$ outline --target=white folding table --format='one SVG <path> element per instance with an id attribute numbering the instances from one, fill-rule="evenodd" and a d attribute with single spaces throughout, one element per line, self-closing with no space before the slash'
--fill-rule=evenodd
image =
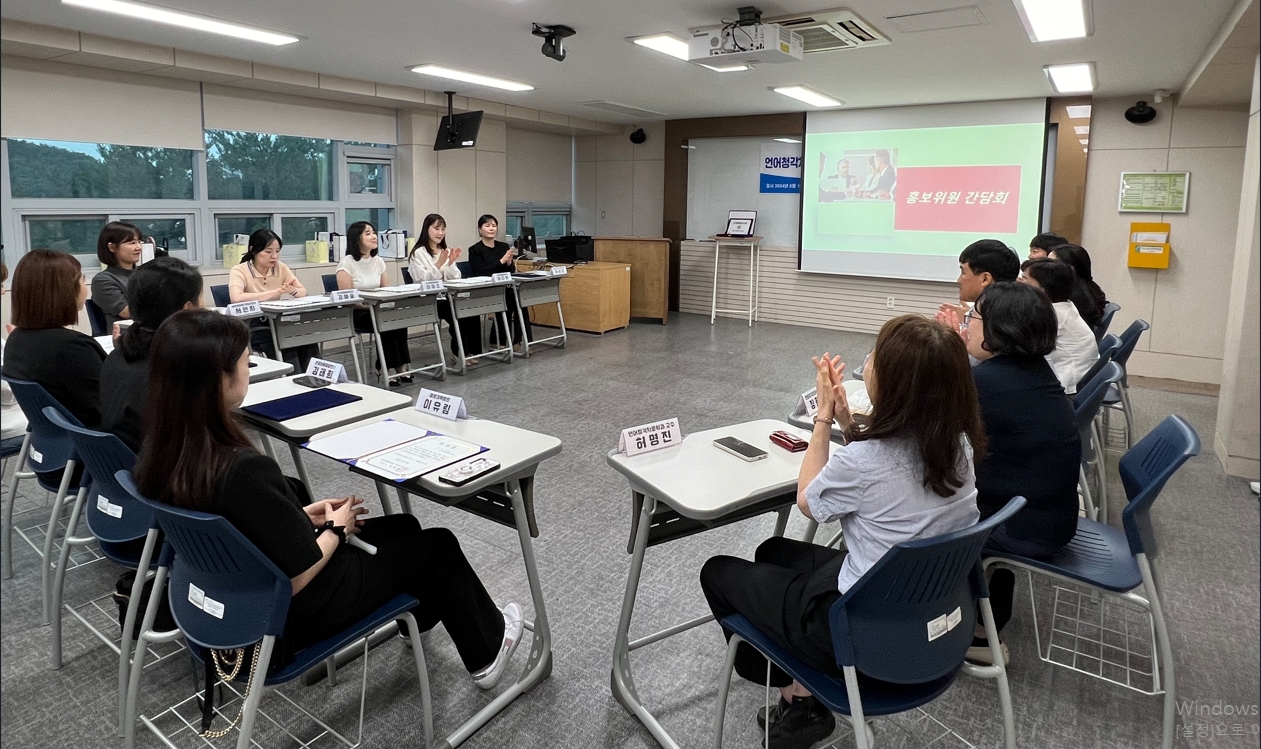
<path id="1" fill-rule="evenodd" d="M 782 536 L 797 494 L 797 482 L 803 452 L 791 453 L 768 440 L 771 433 L 780 429 L 808 440 L 809 432 L 774 419 L 762 419 L 687 435 L 680 445 L 630 457 L 613 450 L 608 454 L 607 463 L 628 478 L 631 489 L 631 534 L 627 550 L 632 556 L 613 649 L 611 684 L 613 696 L 625 709 L 643 723 L 662 748 L 678 749 L 678 744 L 643 704 L 635 688 L 629 653 L 713 620 L 711 613 L 630 641 L 629 630 L 647 548 L 770 512 L 779 513 L 773 534 Z M 767 451 L 767 458 L 749 463 L 713 446 L 714 439 L 731 436 Z M 812 539 L 816 523 L 807 529 L 807 538 Z"/>
<path id="2" fill-rule="evenodd" d="M 418 283 L 402 287 L 389 287 L 359 292 L 368 307 L 376 343 L 377 354 L 381 362 L 385 362 L 385 357 L 381 333 L 416 326 L 431 326 L 438 351 L 438 364 L 415 368 L 411 368 L 397 374 L 402 375 L 421 373 L 440 380 L 445 379 L 446 368 L 444 352 L 440 334 L 440 321 L 437 304 L 444 292 L 423 292 Z"/>
<path id="3" fill-rule="evenodd" d="M 563 349 L 568 341 L 560 299 L 560 281 L 563 276 L 543 275 L 526 272 L 514 274 L 516 307 L 522 335 L 522 353 L 516 355 L 527 358 L 531 355 L 531 347 L 546 345 Z M 559 334 L 531 341 L 529 333 L 529 318 L 526 312 L 528 308 L 544 304 L 555 304 L 559 322 Z"/>
<path id="4" fill-rule="evenodd" d="M 466 374 L 469 360 L 493 357 L 510 364 L 514 359 L 510 340 L 511 332 L 507 318 L 507 303 L 505 289 L 515 283 L 511 280 L 497 283 L 488 277 L 446 280 L 447 296 L 455 325 L 458 365 L 447 369 L 461 375 Z M 472 357 L 467 356 L 458 320 L 473 317 L 479 317 L 485 314 L 495 315 L 501 322 L 500 330 L 504 331 L 509 340 L 502 342 L 500 347 Z M 479 323 L 479 336 L 482 329 Z"/>
<path id="5" fill-rule="evenodd" d="M 356 373 L 356 380 L 362 383 L 364 379 L 360 368 L 357 343 L 358 336 L 354 329 L 353 318 L 354 302 L 336 303 L 325 297 L 316 297 L 274 302 L 263 302 L 261 305 L 272 335 L 275 359 L 282 360 L 284 349 L 339 340 L 349 340 Z"/>
<path id="6" fill-rule="evenodd" d="M 726 237 L 714 235 L 708 238 L 714 242 L 714 274 L 711 304 L 711 325 L 713 325 L 718 313 L 739 313 L 747 316 L 749 327 L 757 319 L 760 272 L 759 261 L 761 236 L 739 237 Z M 730 249 L 744 248 L 749 250 L 749 288 L 748 307 L 744 309 L 721 309 L 717 307 L 717 297 L 720 251 L 725 247 Z"/>
<path id="7" fill-rule="evenodd" d="M 290 363 L 250 354 L 250 380 L 251 384 L 281 377 L 290 374 L 294 368 Z M 114 343 L 111 335 L 103 335 L 94 338 L 107 354 L 111 353 L 114 347 Z"/>

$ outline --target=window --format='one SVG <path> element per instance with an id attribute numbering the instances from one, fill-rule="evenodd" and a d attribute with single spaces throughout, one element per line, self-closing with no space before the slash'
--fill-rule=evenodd
<path id="1" fill-rule="evenodd" d="M 185 217 L 139 217 L 121 216 L 120 219 L 134 224 L 140 229 L 142 236 L 153 238 L 157 246 L 161 247 L 165 243 L 172 256 L 179 257 L 185 260 L 189 260 L 188 253 L 190 246 L 188 235 L 189 218 Z"/>
<path id="2" fill-rule="evenodd" d="M 279 233 L 287 246 L 301 244 L 307 241 L 316 239 L 317 232 L 329 232 L 329 218 L 325 216 L 282 216 L 280 222 L 281 229 Z"/>
<path id="3" fill-rule="evenodd" d="M 570 230 L 569 224 L 571 207 L 569 203 L 545 203 L 513 202 L 508 204 L 505 231 L 506 236 L 518 236 L 522 226 L 534 227 L 537 239 L 554 238 L 568 235 Z"/>
<path id="4" fill-rule="evenodd" d="M 218 240 L 216 245 L 215 258 L 222 261 L 223 255 L 222 245 L 233 244 L 235 235 L 248 235 L 259 229 L 272 228 L 272 217 L 268 215 L 228 216 L 218 215 L 215 220 Z"/>
<path id="5" fill-rule="evenodd" d="M 16 198 L 192 200 L 193 194 L 194 151 L 166 148 L 152 148 L 104 144 L 16 139 L 8 139 L 8 148 L 11 196 Z"/>
<path id="6" fill-rule="evenodd" d="M 388 199 L 391 194 L 390 165 L 386 162 L 347 161 L 349 196 L 351 200 L 362 199 L 378 199 L 383 196 Z"/>
<path id="7" fill-rule="evenodd" d="M 345 220 L 347 230 L 350 225 L 359 221 L 368 221 L 379 233 L 392 228 L 390 221 L 390 210 L 381 208 L 364 209 L 356 208 L 346 208 L 345 213 Z"/>
<path id="8" fill-rule="evenodd" d="M 569 214 L 546 214 L 534 213 L 532 217 L 537 238 L 554 238 L 568 235 Z"/>
<path id="9" fill-rule="evenodd" d="M 524 217 L 523 215 L 508 214 L 505 219 L 504 232 L 505 236 L 511 237 L 515 237 L 519 236 Z"/>
<path id="10" fill-rule="evenodd" d="M 208 198 L 212 200 L 332 200 L 333 142 L 328 140 L 232 131 L 208 130 L 206 134 Z"/>
<path id="11" fill-rule="evenodd" d="M 80 256 L 85 272 L 97 269 L 98 263 L 95 258 L 98 235 L 108 220 L 108 216 L 29 216 L 25 220 L 27 235 L 28 247 L 32 249 L 50 249 L 81 256 L 91 256 L 91 262 Z"/>

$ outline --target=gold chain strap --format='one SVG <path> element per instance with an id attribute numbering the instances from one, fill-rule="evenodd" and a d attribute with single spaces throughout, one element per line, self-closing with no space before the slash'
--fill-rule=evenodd
<path id="1" fill-rule="evenodd" d="M 244 696 L 242 698 L 242 704 L 237 715 L 227 727 L 218 731 L 206 731 L 200 735 L 205 738 L 216 739 L 225 736 L 237 725 L 243 715 L 245 701 L 252 690 L 253 682 L 256 676 L 261 647 L 261 643 L 255 646 Z M 218 677 L 226 683 L 230 682 L 235 679 L 244 660 L 244 649 L 235 649 L 236 658 L 230 661 L 225 654 L 223 661 L 231 666 L 232 670 L 230 675 L 225 674 L 220 663 L 220 652 L 211 650 L 212 660 Z"/>

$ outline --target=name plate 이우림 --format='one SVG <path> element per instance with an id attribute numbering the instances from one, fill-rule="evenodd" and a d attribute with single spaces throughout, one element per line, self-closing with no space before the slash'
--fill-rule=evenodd
<path id="1" fill-rule="evenodd" d="M 621 434 L 618 445 L 618 451 L 625 453 L 629 457 L 656 450 L 681 444 L 683 438 L 677 417 L 652 423 L 624 429 Z"/>
<path id="2" fill-rule="evenodd" d="M 419 392 L 415 405 L 415 409 L 424 413 L 428 413 L 447 420 L 454 421 L 460 418 L 468 418 L 467 409 L 465 403 L 461 397 L 444 394 L 425 388 Z"/>

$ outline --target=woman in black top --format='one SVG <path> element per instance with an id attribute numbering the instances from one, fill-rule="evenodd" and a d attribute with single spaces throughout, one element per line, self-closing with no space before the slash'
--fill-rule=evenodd
<path id="1" fill-rule="evenodd" d="M 45 249 L 28 251 L 13 271 L 11 320 L 15 328 L 6 342 L 3 369 L 4 376 L 38 383 L 86 427 L 96 429 L 100 426 L 99 379 L 105 352 L 93 338 L 73 329 L 88 297 L 88 288 L 78 260 L 69 254 Z"/>
<path id="2" fill-rule="evenodd" d="M 97 258 L 105 267 L 95 275 L 91 283 L 92 301 L 102 310 L 108 328 L 119 320 L 131 318 L 125 294 L 129 280 L 141 257 L 143 239 L 139 228 L 129 222 L 108 222 L 99 233 L 97 247 Z"/>
<path id="3" fill-rule="evenodd" d="M 1024 284 L 1001 281 L 988 287 L 965 318 L 964 338 L 970 355 L 981 362 L 972 368 L 990 450 L 976 465 L 977 505 L 983 519 L 999 511 L 1013 496 L 1025 496 L 1027 506 L 991 534 L 988 545 L 1027 556 L 1044 557 L 1053 554 L 1075 536 L 1079 506 L 1077 487 L 1081 456 L 1081 446 L 1073 405 L 1045 357 L 1054 350 L 1058 324 L 1051 302 L 1041 290 Z M 996 570 L 990 583 L 991 601 L 996 625 L 1001 629 L 1011 616 L 1014 575 L 1008 570 Z M 987 645 L 981 636 L 972 651 L 986 658 Z"/>
<path id="4" fill-rule="evenodd" d="M 515 259 L 516 251 L 505 242 L 496 240 L 498 225 L 496 217 L 486 214 L 478 218 L 478 229 L 480 240 L 469 248 L 469 261 L 471 268 L 471 276 L 489 277 L 496 273 L 515 272 Z M 511 339 L 514 345 L 521 343 L 520 330 L 517 321 L 517 310 L 514 290 L 510 287 L 506 291 L 508 323 L 512 331 Z M 506 342 L 510 337 L 502 333 L 499 317 L 495 315 L 495 342 Z M 526 325 L 527 331 L 527 340 L 532 340 L 527 313 Z"/>
<path id="5" fill-rule="evenodd" d="M 394 515 L 364 520 L 365 509 L 357 497 L 326 499 L 304 506 L 274 460 L 257 452 L 233 416 L 248 390 L 248 329 L 241 321 L 203 309 L 176 312 L 159 327 L 150 349 L 150 378 L 144 441 L 136 472 L 138 487 L 146 496 L 184 508 L 222 515 L 291 579 L 293 594 L 279 651 L 283 657 L 343 630 L 402 592 L 413 596 L 421 603 L 412 612 L 423 631 L 442 622 L 478 686 L 488 689 L 496 685 L 522 636 L 523 620 L 517 604 L 497 608 L 448 529 L 422 529 L 413 515 Z M 378 548 L 375 556 L 342 542 L 352 533 Z"/>
<path id="6" fill-rule="evenodd" d="M 1070 299 L 1083 319 L 1092 330 L 1098 327 L 1102 320 L 1104 307 L 1108 304 L 1106 295 L 1092 277 L 1092 264 L 1088 252 L 1079 245 L 1063 244 L 1050 249 L 1049 257 L 1061 260 L 1072 266 L 1077 276 Z"/>
<path id="7" fill-rule="evenodd" d="M 100 379 L 101 429 L 115 434 L 135 452 L 139 452 L 142 433 L 142 419 L 148 394 L 149 352 L 153 337 L 159 325 L 169 316 L 180 310 L 200 306 L 203 283 L 201 274 L 181 259 L 170 257 L 159 257 L 139 267 L 134 273 L 128 287 L 126 301 L 135 322 L 124 330 L 102 366 Z"/>

